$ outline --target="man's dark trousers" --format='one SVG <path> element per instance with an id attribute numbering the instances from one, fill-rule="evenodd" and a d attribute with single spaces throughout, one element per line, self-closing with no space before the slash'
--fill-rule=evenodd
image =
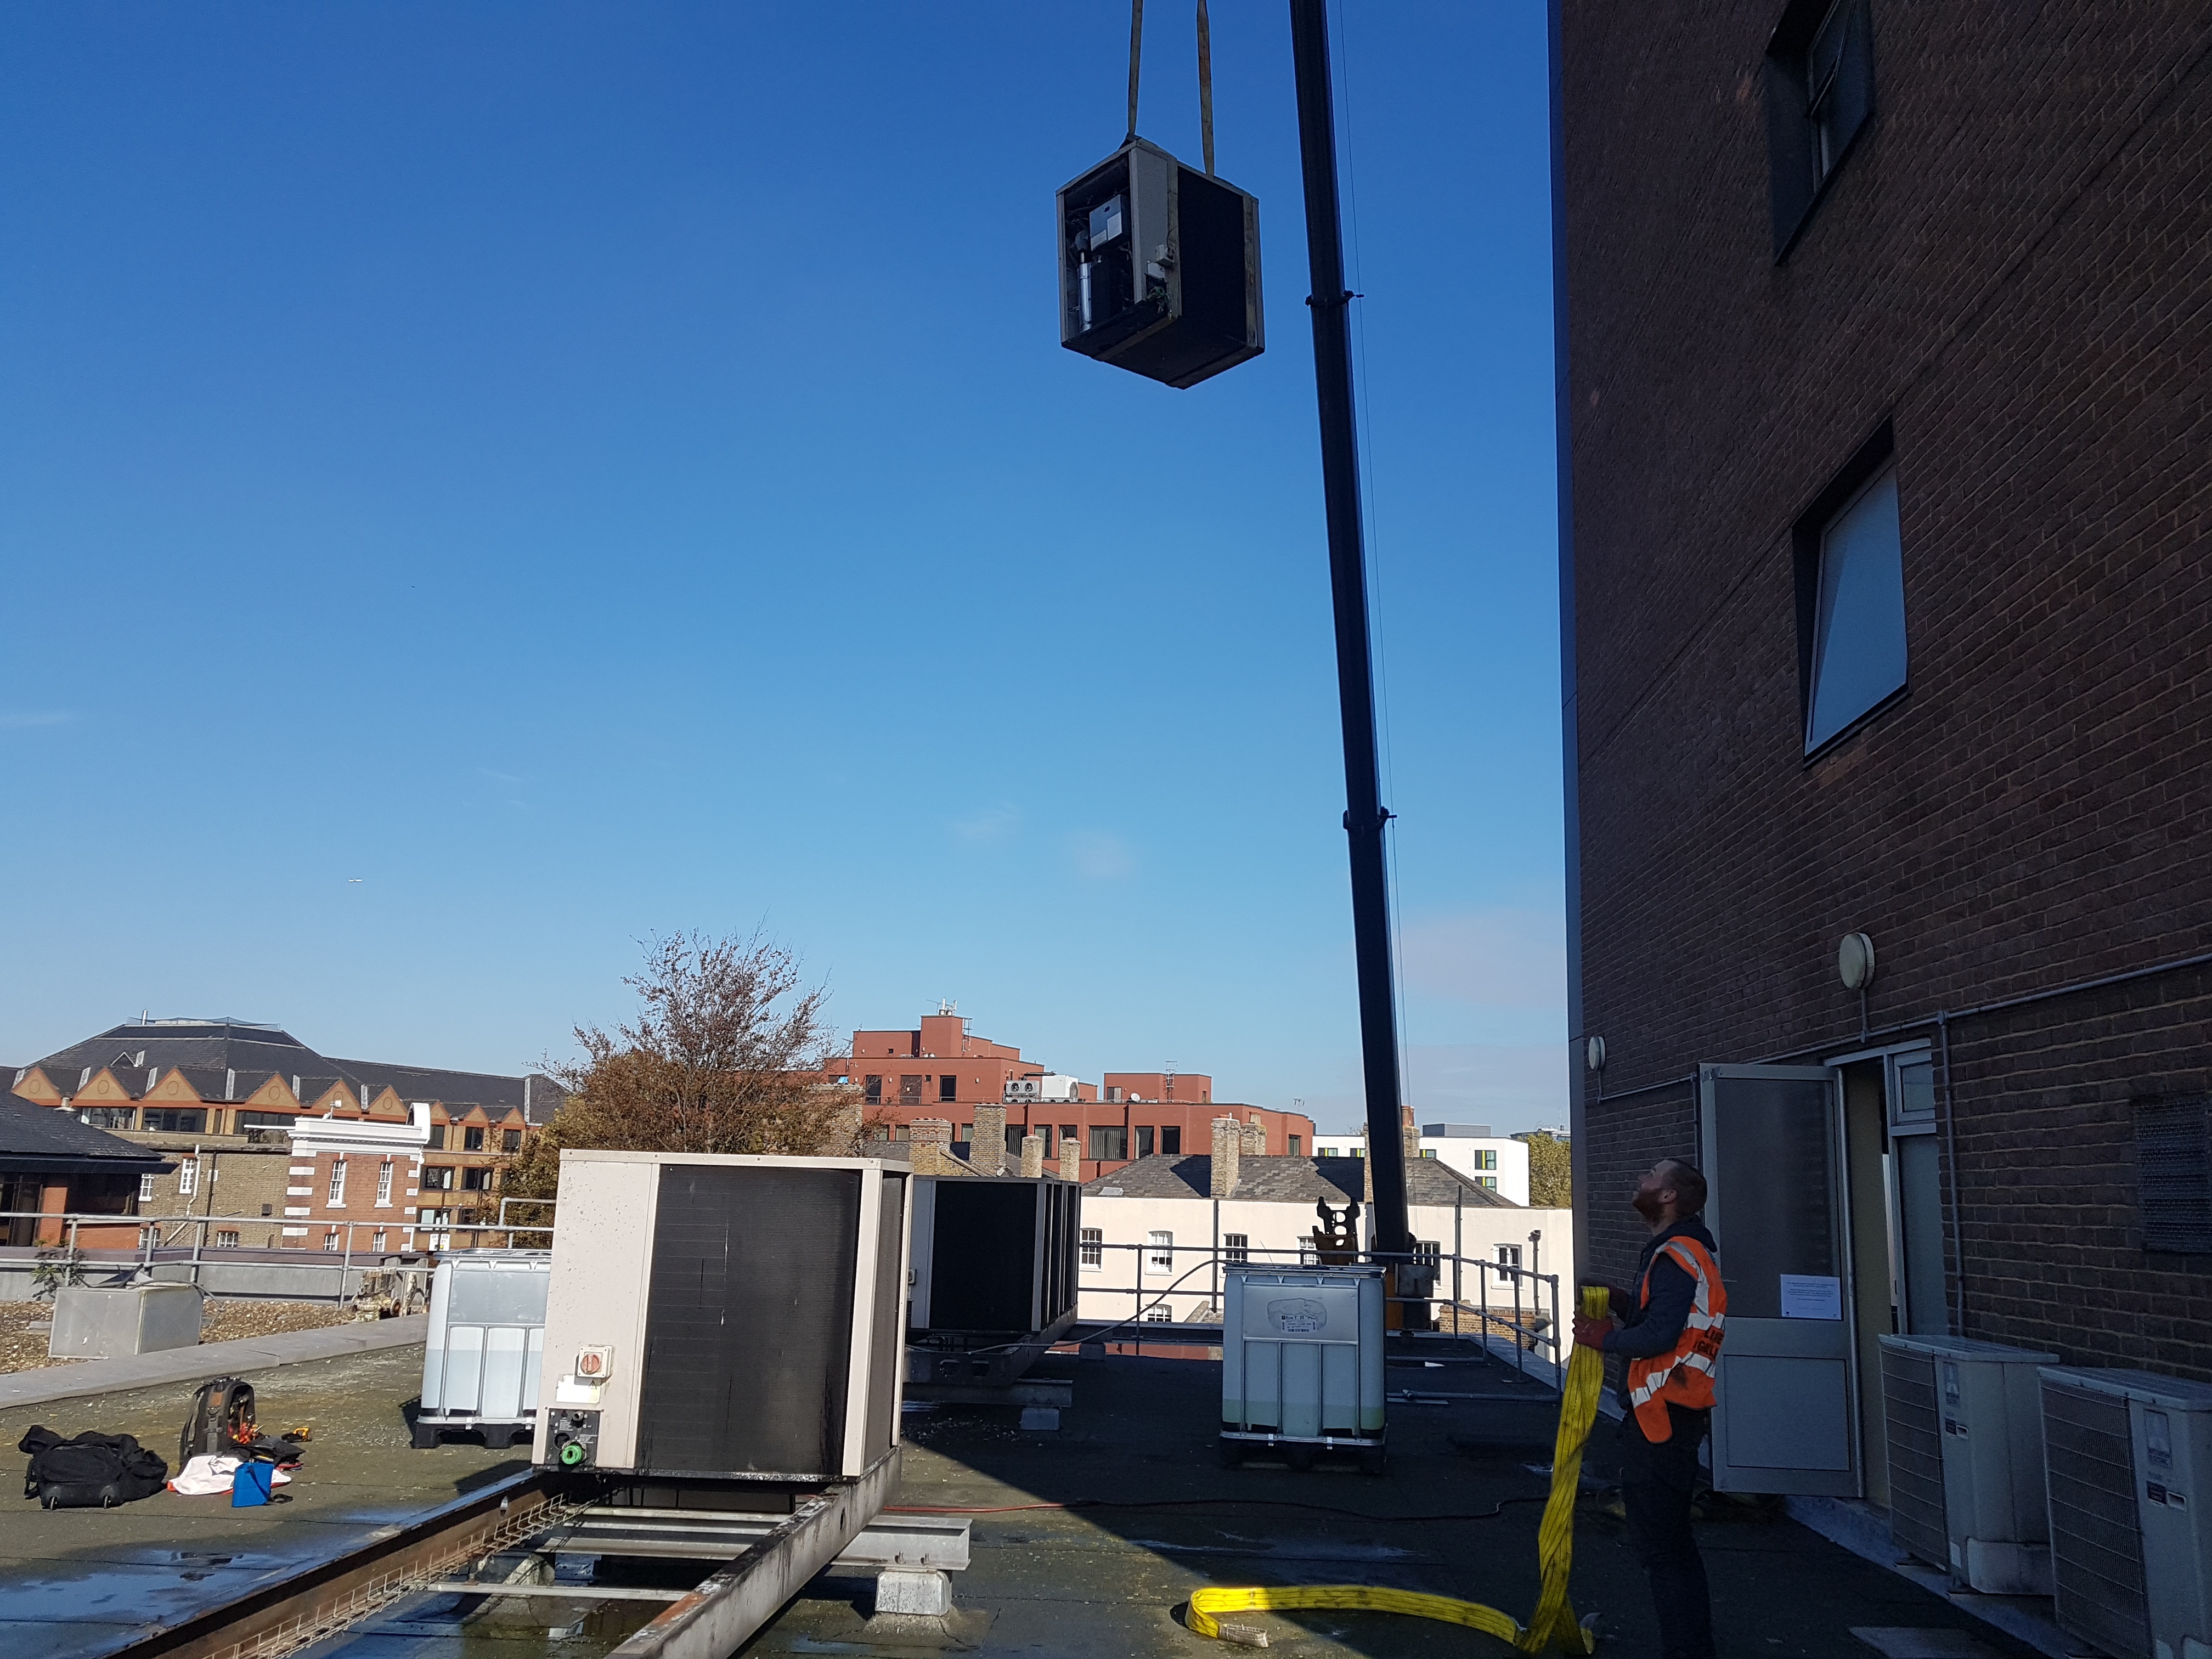
<path id="1" fill-rule="evenodd" d="M 1624 1419 L 1620 1436 L 1620 1490 L 1633 1549 L 1648 1577 L 1661 1632 L 1664 1659 L 1712 1659 L 1715 1654 L 1707 1578 L 1692 1533 L 1690 1510 L 1699 1478 L 1698 1448 L 1708 1430 L 1710 1413 L 1669 1405 L 1672 1437 L 1656 1444 L 1646 1438 L 1633 1411 Z"/>

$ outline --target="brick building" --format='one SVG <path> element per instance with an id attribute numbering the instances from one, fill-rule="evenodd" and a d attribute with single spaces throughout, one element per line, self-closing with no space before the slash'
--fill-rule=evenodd
<path id="1" fill-rule="evenodd" d="M 143 1177 L 129 1212 L 143 1217 L 223 1217 L 232 1224 L 211 1228 L 211 1246 L 325 1248 L 337 1222 L 356 1221 L 362 1250 L 382 1231 L 391 1249 L 415 1248 L 416 1225 L 439 1231 L 496 1218 L 499 1166 L 520 1149 L 526 1130 L 547 1120 L 563 1097 L 558 1085 L 541 1075 L 505 1076 L 325 1057 L 278 1028 L 233 1020 L 147 1020 L 118 1025 L 13 1073 L 12 1097 L 52 1108 L 164 1154 L 172 1167 Z M 375 1141 L 380 1162 L 398 1158 L 397 1201 L 380 1205 L 374 1173 L 338 1186 L 339 1200 L 331 1201 L 331 1163 L 346 1158 L 346 1133 Z M 404 1140 L 421 1120 L 410 1158 L 384 1144 L 396 1134 Z"/>
<path id="2" fill-rule="evenodd" d="M 1213 1100 L 1212 1078 L 1194 1073 L 1108 1073 L 1100 1085 L 1050 1072 L 1040 1062 L 1024 1059 L 1018 1048 L 973 1036 L 968 1021 L 948 1006 L 909 1030 L 871 1030 L 854 1032 L 847 1080 L 861 1089 L 866 1120 L 880 1132 L 904 1139 L 916 1121 L 950 1120 L 957 1156 L 969 1157 L 977 1107 L 1004 1107 L 1007 1158 L 1018 1161 L 1022 1138 L 1033 1132 L 1042 1139 L 1044 1162 L 1060 1167 L 1063 1141 L 1076 1141 L 1082 1178 L 1087 1180 L 1136 1158 L 1204 1146 L 1214 1116 L 1231 1111 L 1262 1126 L 1270 1153 L 1291 1156 L 1311 1153 L 1314 1124 L 1304 1114 Z"/>
<path id="3" fill-rule="evenodd" d="M 2203 8 L 2120 0 L 2096 10 L 1876 0 L 1743 0 L 1651 13 L 1566 0 L 1554 8 L 1561 538 L 1571 1017 L 1577 1038 L 1603 1040 L 1603 1070 L 1577 1066 L 1574 1143 L 1586 1267 L 1618 1280 L 1644 1235 L 1623 1200 L 1636 1170 L 1669 1152 L 1705 1158 L 1731 1301 L 1716 1456 L 1741 1489 L 1884 1495 L 1874 1337 L 1899 1327 L 2052 1348 L 2068 1358 L 2212 1378 L 2212 1203 L 2204 1099 L 2212 1088 L 2212 868 L 2203 847 L 2212 782 L 2204 655 L 2212 620 L 2212 77 Z"/>

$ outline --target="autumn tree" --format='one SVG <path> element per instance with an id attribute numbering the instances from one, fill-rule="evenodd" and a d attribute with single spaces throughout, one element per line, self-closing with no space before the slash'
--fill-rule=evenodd
<path id="1" fill-rule="evenodd" d="M 1571 1142 L 1566 1139 L 1540 1131 L 1519 1133 L 1511 1137 L 1528 1146 L 1530 1184 L 1528 1202 L 1532 1207 L 1571 1208 L 1572 1196 Z"/>
<path id="2" fill-rule="evenodd" d="M 556 1191 L 562 1150 L 588 1149 L 677 1152 L 844 1155 L 856 1152 L 860 1118 L 858 1092 L 829 1080 L 837 1057 L 836 1035 L 824 1020 L 827 987 L 805 988 L 795 955 L 759 934 L 718 939 L 689 933 L 649 943 L 643 971 L 625 980 L 641 1000 L 638 1017 L 611 1033 L 594 1025 L 575 1028 L 580 1061 L 547 1068 L 569 1092 L 546 1127 L 531 1136 L 505 1180 L 511 1198 L 550 1198 Z"/>

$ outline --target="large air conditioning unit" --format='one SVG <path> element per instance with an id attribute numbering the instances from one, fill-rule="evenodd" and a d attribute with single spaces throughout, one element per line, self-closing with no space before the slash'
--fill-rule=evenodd
<path id="1" fill-rule="evenodd" d="M 433 1276 L 419 1406 L 412 1436 L 416 1448 L 435 1447 L 445 1431 L 477 1431 L 492 1448 L 505 1448 L 535 1433 L 551 1253 L 542 1249 L 493 1249 L 451 1254 L 440 1260 Z"/>
<path id="2" fill-rule="evenodd" d="M 990 1385 L 1013 1380 L 1066 1331 L 1075 1318 L 1079 1273 L 1081 1186 L 1054 1178 L 916 1176 L 911 1210 L 909 1329 L 915 1349 L 911 1380 Z"/>
<path id="3" fill-rule="evenodd" d="M 909 1173 L 904 1166 L 871 1159 L 566 1151 L 562 1155 L 545 1328 L 545 1375 L 534 1460 L 563 1469 L 594 1468 L 675 1480 L 825 1482 L 858 1477 L 893 1451 L 899 1436 Z"/>
<path id="4" fill-rule="evenodd" d="M 2040 1371 L 2056 1607 L 2061 1627 L 2118 1659 L 2206 1659 L 2212 1655 L 2212 1386 L 2134 1370 L 2048 1367 Z"/>
<path id="5" fill-rule="evenodd" d="M 1977 1592 L 2040 1595 L 2051 1594 L 2039 1368 L 2056 1363 L 2058 1355 L 1966 1339 L 1923 1335 L 1885 1335 L 1880 1338 L 1893 1535 L 1898 1544 Z"/>
<path id="6" fill-rule="evenodd" d="M 1230 1269 L 1224 1278 L 1221 1448 L 1223 1461 L 1233 1466 L 1249 1451 L 1279 1446 L 1293 1468 L 1304 1468 L 1320 1449 L 1353 1452 L 1365 1472 L 1381 1474 L 1385 1460 L 1384 1352 L 1386 1270 L 1377 1267 L 1325 1267 L 1278 1270 Z"/>

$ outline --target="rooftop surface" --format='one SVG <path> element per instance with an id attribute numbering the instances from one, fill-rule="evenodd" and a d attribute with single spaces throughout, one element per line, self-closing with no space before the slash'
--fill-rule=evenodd
<path id="1" fill-rule="evenodd" d="M 953 1577 L 960 1645 L 985 1655 L 1224 1656 L 1233 1650 L 1183 1629 L 1180 1609 L 1200 1586 L 1354 1583 L 1395 1586 L 1485 1601 L 1525 1618 L 1537 1595 L 1536 1533 L 1557 1396 L 1465 1346 L 1429 1340 L 1410 1363 L 1393 1362 L 1389 1386 L 1485 1398 L 1391 1407 L 1391 1467 L 1380 1478 L 1322 1467 L 1218 1466 L 1217 1364 L 1119 1353 L 1097 1363 L 1056 1353 L 1039 1368 L 1074 1380 L 1076 1401 L 1059 1434 L 1022 1433 L 1006 1409 L 941 1407 L 908 1413 L 902 1505 L 975 1510 L 973 1566 Z M 0 1509 L 0 1650 L 22 1659 L 94 1659 L 149 1619 L 169 1619 L 520 1468 L 520 1455 L 459 1443 L 425 1452 L 410 1449 L 404 1409 L 419 1380 L 420 1349 L 408 1348 L 257 1376 L 267 1425 L 316 1424 L 307 1464 L 282 1507 L 234 1512 L 224 1499 L 159 1496 L 112 1512 Z M 2030 1652 L 1906 1581 L 1764 1510 L 1701 1526 L 1724 1655 L 1869 1659 L 1855 1626 L 1959 1632 L 2013 1659 Z M 652 1607 L 426 1597 L 315 1651 L 356 1659 L 441 1659 L 464 1650 L 500 1659 L 538 1652 L 597 1659 L 649 1614 Z M 1268 1630 L 1275 1646 L 1303 1656 L 1507 1654 L 1503 1644 L 1460 1627 L 1377 1613 L 1238 1615 Z M 1647 1595 L 1620 1527 L 1593 1495 L 1579 1510 L 1573 1583 L 1577 1611 L 1601 1615 L 1601 1656 L 1657 1652 Z M 748 1655 L 914 1655 L 932 1650 L 871 1637 L 867 1581 L 821 1578 L 746 1648 Z M 35 1419 L 69 1434 L 87 1427 L 134 1433 L 171 1456 L 191 1389 L 181 1385 L 0 1414 L 0 1433 L 11 1443 Z M 1593 1462 L 1601 1473 L 1612 1427 L 1601 1419 Z"/>

